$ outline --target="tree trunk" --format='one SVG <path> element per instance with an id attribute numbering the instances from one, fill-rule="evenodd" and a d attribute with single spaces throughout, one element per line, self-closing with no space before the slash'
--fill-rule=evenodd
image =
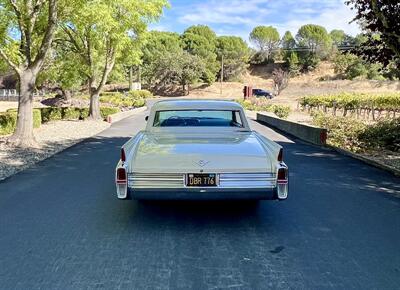
<path id="1" fill-rule="evenodd" d="M 132 91 L 133 89 L 133 68 L 131 65 L 129 68 L 129 91 Z"/>
<path id="2" fill-rule="evenodd" d="M 106 61 L 102 75 L 101 80 L 95 89 L 91 89 L 90 94 L 90 101 L 89 114 L 90 118 L 96 120 L 100 120 L 102 119 L 100 111 L 99 97 L 100 93 L 105 85 L 109 74 L 113 68 L 114 67 L 115 59 L 115 54 L 113 48 L 110 48 L 106 58 Z M 93 88 L 94 83 L 94 79 L 92 76 L 89 81 L 90 87 Z"/>
<path id="3" fill-rule="evenodd" d="M 97 90 L 93 90 L 90 97 L 90 108 L 89 106 L 90 117 L 91 119 L 98 120 L 102 119 L 100 111 L 99 97 L 99 93 Z"/>
<path id="4" fill-rule="evenodd" d="M 18 116 L 17 121 L 16 128 L 12 136 L 8 140 L 8 142 L 18 147 L 36 147 L 37 145 L 36 141 L 33 134 L 33 94 L 35 86 L 36 78 L 36 74 L 28 69 L 21 72 L 19 76 L 19 88 L 18 111 Z"/>
<path id="5" fill-rule="evenodd" d="M 71 90 L 61 88 L 61 89 L 63 96 L 64 100 L 69 101 L 70 101 L 72 97 L 72 93 Z"/>

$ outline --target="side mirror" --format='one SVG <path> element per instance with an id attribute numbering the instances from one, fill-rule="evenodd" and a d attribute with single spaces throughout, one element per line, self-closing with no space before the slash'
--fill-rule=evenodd
<path id="1" fill-rule="evenodd" d="M 145 119 L 145 121 L 148 121 L 149 116 L 146 116 Z"/>

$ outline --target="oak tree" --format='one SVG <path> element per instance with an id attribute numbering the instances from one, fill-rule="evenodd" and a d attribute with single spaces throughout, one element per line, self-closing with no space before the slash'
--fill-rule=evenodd
<path id="1" fill-rule="evenodd" d="M 132 48 L 132 42 L 140 41 L 140 37 L 144 33 L 149 22 L 157 20 L 161 14 L 163 9 L 168 3 L 164 0 L 130 0 L 132 1 L 120 0 L 111 1 L 103 0 L 96 1 L 81 1 L 76 9 L 76 13 L 71 14 L 70 18 L 62 23 L 61 28 L 63 33 L 62 38 L 66 47 L 69 47 L 70 51 L 76 53 L 81 59 L 82 70 L 86 77 L 90 95 L 90 103 L 89 114 L 92 119 L 101 119 L 99 100 L 99 96 L 114 66 L 116 61 L 126 49 Z"/>
<path id="2" fill-rule="evenodd" d="M 36 142 L 33 133 L 33 97 L 37 77 L 43 66 L 47 54 L 51 47 L 55 31 L 57 27 L 59 3 L 59 0 L 0 0 L 0 56 L 4 59 L 8 66 L 14 70 L 18 77 L 19 83 L 18 115 L 15 132 L 7 141 L 17 146 L 24 147 L 36 146 Z"/>
<path id="3" fill-rule="evenodd" d="M 265 56 L 268 61 L 271 58 L 273 50 L 277 48 L 279 44 L 280 40 L 280 36 L 279 33 L 276 28 L 275 28 L 271 26 L 258 26 L 254 28 L 250 34 L 250 40 Z"/>

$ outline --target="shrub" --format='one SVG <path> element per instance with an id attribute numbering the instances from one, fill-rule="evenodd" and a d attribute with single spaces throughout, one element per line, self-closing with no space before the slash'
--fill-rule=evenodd
<path id="1" fill-rule="evenodd" d="M 41 111 L 38 109 L 34 109 L 33 112 L 33 124 L 34 128 L 38 128 L 40 127 L 42 122 L 41 115 Z"/>
<path id="2" fill-rule="evenodd" d="M 62 120 L 62 108 L 56 107 L 46 107 L 44 108 L 40 108 L 41 112 L 42 123 L 43 123 L 56 120 Z"/>
<path id="3" fill-rule="evenodd" d="M 100 109 L 101 115 L 103 118 L 107 118 L 107 116 L 120 112 L 120 109 L 119 108 L 111 107 L 101 107 Z"/>
<path id="4" fill-rule="evenodd" d="M 286 119 L 289 115 L 291 110 L 289 106 L 279 105 L 272 105 L 273 108 L 272 109 L 273 113 L 279 117 L 279 118 Z"/>
<path id="5" fill-rule="evenodd" d="M 368 72 L 368 71 L 365 65 L 359 60 L 352 64 L 346 69 L 345 74 L 346 78 L 352 80 L 356 78 L 362 78 L 367 76 Z"/>
<path id="6" fill-rule="evenodd" d="M 244 109 L 252 111 L 252 110 L 256 110 L 256 106 L 249 100 L 239 100 L 238 103 L 241 104 Z"/>
<path id="7" fill-rule="evenodd" d="M 291 110 L 289 106 L 281 105 L 269 104 L 264 102 L 257 99 L 250 99 L 246 100 L 242 100 L 236 101 L 241 104 L 244 109 L 252 111 L 265 111 L 274 113 L 276 115 L 281 118 L 286 119 L 289 115 L 291 111 Z"/>
<path id="8" fill-rule="evenodd" d="M 337 53 L 333 59 L 334 72 L 337 74 L 345 74 L 345 73 L 349 67 L 350 66 L 359 58 L 353 54 L 347 53 Z"/>
<path id="9" fill-rule="evenodd" d="M 338 147 L 350 150 L 356 152 L 362 151 L 363 147 L 363 143 L 359 140 L 358 136 L 365 130 L 366 126 L 365 124 L 355 119 L 343 117 L 338 117 L 328 116 L 322 113 L 318 112 L 313 114 L 313 121 L 314 125 L 328 129 L 328 138 L 327 140 L 328 144 Z"/>
<path id="10" fill-rule="evenodd" d="M 299 53 L 299 62 L 301 66 L 302 71 L 306 71 L 304 72 L 315 70 L 317 67 L 320 61 L 319 57 L 312 53 Z"/>
<path id="11" fill-rule="evenodd" d="M 364 131 L 359 134 L 360 141 L 364 143 L 366 148 L 385 149 L 400 152 L 400 118 L 391 120 L 384 120 L 376 123 L 367 127 Z"/>
<path id="12" fill-rule="evenodd" d="M 4 113 L 0 113 L 0 135 L 4 135 L 13 133 L 15 129 L 17 120 L 17 110 L 15 109 L 11 109 Z M 41 123 L 41 113 L 39 109 L 34 109 L 33 112 L 33 124 L 34 128 L 36 128 L 40 127 Z"/>
<path id="13" fill-rule="evenodd" d="M 360 58 L 353 54 L 347 53 L 339 53 L 333 58 L 334 69 L 335 73 L 339 74 L 343 77 L 351 80 L 357 78 L 364 78 L 376 80 L 384 80 L 385 78 L 381 72 L 382 66 L 381 64 L 373 63 L 369 63 L 364 61 Z"/>
<path id="14" fill-rule="evenodd" d="M 400 118 L 389 120 L 383 120 L 371 125 L 367 125 L 360 121 L 352 118 L 327 116 L 320 112 L 313 113 L 313 123 L 318 126 L 328 129 L 328 144 L 356 152 L 370 150 L 368 149 L 379 150 L 383 149 L 400 152 Z"/>
<path id="15" fill-rule="evenodd" d="M 120 93 L 111 93 L 103 94 L 100 98 L 100 102 L 105 103 L 107 103 L 117 107 L 140 107 L 144 105 L 145 103 L 144 99 L 149 98 L 153 96 L 149 91 L 145 90 L 140 90 L 136 91 L 131 91 L 126 95 L 124 95 Z"/>
<path id="16" fill-rule="evenodd" d="M 111 104 L 115 106 L 123 106 L 124 96 L 123 94 L 116 92 L 105 92 L 107 93 L 102 93 L 102 95 L 100 97 L 100 102 L 103 103 L 107 103 Z"/>
<path id="17" fill-rule="evenodd" d="M 76 120 L 80 119 L 81 115 L 81 110 L 80 108 L 70 107 L 65 107 L 67 108 L 62 108 L 62 119 L 69 120 Z"/>
<path id="18" fill-rule="evenodd" d="M 79 119 L 82 120 L 87 119 L 89 115 L 89 108 L 80 108 L 80 115 Z"/>
<path id="19" fill-rule="evenodd" d="M 378 63 L 370 63 L 372 64 L 367 64 L 367 79 L 374 80 L 385 80 L 385 78 L 382 73 L 381 71 L 382 69 L 382 65 Z"/>
<path id="20" fill-rule="evenodd" d="M 141 107 L 143 107 L 144 106 L 146 102 L 145 99 L 137 99 L 132 101 L 132 106 L 136 108 Z"/>
<path id="21" fill-rule="evenodd" d="M 153 97 L 153 95 L 150 91 L 146 90 L 133 90 L 128 92 L 127 96 L 134 99 L 144 99 Z"/>

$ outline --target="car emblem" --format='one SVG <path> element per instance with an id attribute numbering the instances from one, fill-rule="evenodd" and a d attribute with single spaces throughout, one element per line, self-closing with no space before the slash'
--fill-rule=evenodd
<path id="1" fill-rule="evenodd" d="M 195 163 L 201 167 L 203 167 L 209 163 L 211 162 L 209 161 L 204 160 L 200 160 L 197 162 Z"/>

